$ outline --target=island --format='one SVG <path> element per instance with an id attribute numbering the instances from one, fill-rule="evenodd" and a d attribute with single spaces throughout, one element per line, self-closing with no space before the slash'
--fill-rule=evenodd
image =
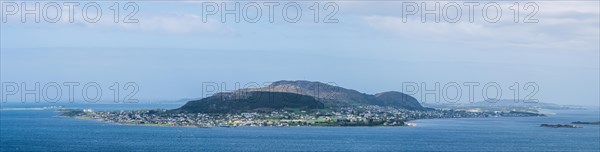
<path id="1" fill-rule="evenodd" d="M 572 124 L 579 124 L 594 125 L 600 125 L 600 121 L 593 122 L 589 122 L 575 121 L 577 122 L 572 122 Z"/>
<path id="2" fill-rule="evenodd" d="M 564 124 L 541 124 L 540 127 L 553 128 L 582 128 L 577 126 L 576 125 Z"/>
<path id="3" fill-rule="evenodd" d="M 455 118 L 500 117 L 528 117 L 545 115 L 527 111 L 474 111 L 443 109 L 436 109 L 424 107 L 412 96 L 400 92 L 390 91 L 371 95 L 348 89 L 319 82 L 301 81 L 277 81 L 266 87 L 260 88 L 249 88 L 228 92 L 218 93 L 202 99 L 189 101 L 181 107 L 176 109 L 121 110 L 113 111 L 95 111 L 91 109 L 66 109 L 60 110 L 63 116 L 87 119 L 93 119 L 112 123 L 138 125 L 165 126 L 227 127 L 248 126 L 408 126 L 407 121 L 420 119 Z"/>

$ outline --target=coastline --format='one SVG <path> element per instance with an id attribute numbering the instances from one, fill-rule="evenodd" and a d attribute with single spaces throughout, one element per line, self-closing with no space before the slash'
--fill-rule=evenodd
<path id="1" fill-rule="evenodd" d="M 188 125 L 164 124 L 153 124 L 131 123 L 125 123 L 112 121 L 108 121 L 103 119 L 95 118 L 88 116 L 66 116 L 59 114 L 59 116 L 74 119 L 90 120 L 98 122 L 103 123 L 118 125 L 136 126 L 159 127 L 180 127 L 203 128 L 211 128 L 218 127 L 222 128 L 239 127 L 274 127 L 278 128 L 283 127 L 325 127 L 329 128 L 342 127 L 413 127 L 418 126 L 418 121 L 427 120 L 432 120 L 459 119 L 457 120 L 466 119 L 478 119 L 476 118 L 483 119 L 506 118 L 511 116 L 484 117 L 469 117 L 447 118 L 426 118 L 414 119 L 403 121 L 402 125 L 387 126 L 385 125 L 298 125 L 276 126 L 269 126 L 247 125 L 243 125 L 239 126 L 235 125 L 228 125 L 210 126 Z M 520 117 L 546 117 L 546 115 L 538 115 L 536 116 L 517 116 Z M 62 113 L 60 109 L 57 109 L 55 112 Z M 291 121 L 290 119 L 286 121 Z"/>

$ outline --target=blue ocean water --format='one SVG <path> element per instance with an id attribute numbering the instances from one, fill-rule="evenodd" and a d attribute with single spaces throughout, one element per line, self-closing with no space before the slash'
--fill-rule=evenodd
<path id="1" fill-rule="evenodd" d="M 539 123 L 569 123 L 573 121 L 600 121 L 600 111 L 595 110 L 570 110 L 550 111 L 557 114 L 544 117 L 510 118 L 478 118 L 416 120 L 417 127 L 248 127 L 226 128 L 164 127 L 138 126 L 112 124 L 95 121 L 58 117 L 54 110 L 0 110 L 0 151 L 600 151 L 600 125 L 580 125 L 584 128 L 540 128 Z M 123 109 L 169 108 L 180 106 L 174 104 L 142 105 L 77 105 L 72 107 L 112 110 Z M 3 108 L 11 107 L 5 104 Z M 25 107 L 18 104 L 16 107 Z"/>

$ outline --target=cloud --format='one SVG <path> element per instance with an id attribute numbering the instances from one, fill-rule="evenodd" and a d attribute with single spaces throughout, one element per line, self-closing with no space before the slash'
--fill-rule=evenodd
<path id="1" fill-rule="evenodd" d="M 26 16 L 27 21 L 25 23 L 21 22 L 21 12 L 17 12 L 15 15 L 9 15 L 3 19 L 8 21 L 1 24 L 28 27 L 39 29 L 43 29 L 48 28 L 52 29 L 71 28 L 75 27 L 119 29 L 130 30 L 135 30 L 145 32 L 183 33 L 204 33 L 227 32 L 229 29 L 219 22 L 209 17 L 206 23 L 202 21 L 201 16 L 192 9 L 192 11 L 184 12 L 177 10 L 160 11 L 155 8 L 161 8 L 163 3 L 134 3 L 138 11 L 130 12 L 132 8 L 127 6 L 128 10 L 120 10 L 120 16 L 114 16 L 114 12 L 111 9 L 114 4 L 111 2 L 100 2 L 96 3 L 90 2 L 70 2 L 68 6 L 67 3 L 45 2 L 39 3 L 39 15 L 40 21 L 36 23 L 35 16 L 31 15 Z M 30 8 L 35 8 L 35 2 L 22 2 L 16 1 L 9 4 L 13 4 L 19 8 L 24 5 Z M 101 9 L 99 15 L 94 7 L 89 8 L 85 14 L 82 10 L 83 6 L 89 4 L 97 4 Z M 124 23 L 124 18 L 132 14 L 130 18 L 139 20 L 139 23 Z M 95 21 L 85 19 L 99 18 Z M 176 7 L 182 3 L 175 3 Z M 125 3 L 120 3 L 123 7 Z"/>
<path id="2" fill-rule="evenodd" d="M 200 33 L 205 34 L 219 34 L 230 33 L 233 31 L 217 20 L 211 18 L 207 18 L 207 22 L 203 22 L 201 16 L 195 14 L 189 13 L 183 14 L 165 14 L 147 15 L 136 17 L 140 22 L 134 23 L 122 23 L 124 22 L 115 23 L 111 20 L 104 20 L 94 23 L 85 22 L 85 21 L 79 23 L 86 27 L 93 28 L 116 28 L 124 30 L 152 33 L 159 33 L 182 34 L 196 34 Z"/>
<path id="3" fill-rule="evenodd" d="M 181 15 L 164 15 L 150 16 L 141 18 L 139 23 L 129 24 L 118 24 L 122 27 L 128 29 L 138 29 L 144 31 L 154 31 L 174 33 L 185 33 L 208 32 L 216 32 L 225 28 L 216 22 L 218 21 L 210 19 L 205 23 L 203 22 L 201 17 L 193 14 L 185 14 Z"/>
<path id="4" fill-rule="evenodd" d="M 504 20 L 497 23 L 489 23 L 484 21 L 480 18 L 476 18 L 475 23 L 470 23 L 466 21 L 455 23 L 443 22 L 437 23 L 428 20 L 426 23 L 422 23 L 419 17 L 408 18 L 407 22 L 403 22 L 401 16 L 397 15 L 367 15 L 362 18 L 364 22 L 369 27 L 381 32 L 390 34 L 401 38 L 444 43 L 454 43 L 467 44 L 471 46 L 480 46 L 484 48 L 492 46 L 501 47 L 515 47 L 529 49 L 541 49 L 597 51 L 600 31 L 598 28 L 599 24 L 598 18 L 600 15 L 597 8 L 590 8 L 590 6 L 597 6 L 597 2 L 593 2 L 585 4 L 579 3 L 567 3 L 555 4 L 559 2 L 543 2 L 538 4 L 540 9 L 538 13 L 539 23 L 514 23 L 512 20 L 512 12 L 504 10 L 503 15 Z M 507 8 L 511 6 L 506 4 L 502 4 L 502 8 Z M 466 20 L 464 14 L 462 20 Z M 477 13 L 474 17 L 478 17 Z"/>

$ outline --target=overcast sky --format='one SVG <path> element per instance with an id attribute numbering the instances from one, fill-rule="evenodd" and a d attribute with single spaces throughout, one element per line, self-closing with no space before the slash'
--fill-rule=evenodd
<path id="1" fill-rule="evenodd" d="M 225 82 L 228 90 L 232 90 L 237 82 L 244 84 L 252 82 L 262 83 L 280 80 L 306 80 L 328 82 L 367 93 L 375 93 L 392 90 L 402 91 L 402 86 L 408 82 L 425 83 L 430 90 L 438 81 L 442 86 L 453 83 L 477 82 L 481 85 L 475 89 L 475 100 L 482 100 L 483 85 L 494 82 L 502 87 L 502 99 L 512 99 L 515 91 L 511 89 L 515 82 L 519 83 L 519 98 L 524 99 L 532 90 L 524 85 L 529 82 L 535 82 L 539 88 L 532 98 L 545 102 L 565 104 L 598 105 L 600 100 L 599 5 L 598 1 L 576 2 L 536 2 L 538 11 L 529 19 L 538 19 L 537 23 L 523 23 L 523 19 L 533 11 L 525 2 L 519 2 L 519 23 L 514 22 L 515 13 L 510 9 L 514 2 L 498 2 L 503 16 L 495 23 L 491 23 L 482 16 L 482 7 L 491 1 L 481 1 L 475 9 L 473 22 L 469 22 L 468 8 L 459 1 L 462 11 L 461 20 L 453 24 L 443 19 L 437 24 L 430 14 L 424 24 L 419 14 L 408 16 L 403 23 L 403 2 L 338 1 L 324 9 L 326 2 L 320 2 L 319 24 L 314 22 L 314 10 L 310 9 L 314 2 L 298 2 L 302 12 L 301 19 L 294 23 L 287 22 L 282 15 L 282 7 L 289 2 L 281 2 L 275 9 L 273 24 L 268 21 L 268 10 L 263 1 L 256 2 L 262 8 L 262 18 L 254 24 L 243 19 L 237 24 L 233 15 L 226 15 L 227 22 L 222 24 L 220 14 L 207 16 L 207 22 L 203 22 L 203 3 L 195 1 L 177 2 L 136 2 L 139 10 L 134 16 L 140 23 L 123 23 L 122 19 L 132 10 L 121 9 L 120 23 L 113 22 L 112 2 L 98 2 L 104 12 L 101 18 L 96 24 L 85 21 L 80 9 L 88 2 L 82 2 L 75 10 L 73 24 L 68 21 L 67 10 L 63 9 L 62 18 L 56 23 L 48 23 L 43 17 L 40 24 L 33 22 L 33 16 L 29 16 L 26 23 L 20 23 L 21 15 L 6 15 L 6 5 L 2 5 L 2 19 L 7 21 L 1 24 L 1 82 L 25 82 L 32 87 L 36 81 L 43 85 L 49 82 L 79 82 L 83 84 L 97 81 L 103 88 L 103 99 L 112 100 L 110 87 L 115 82 L 136 82 L 139 86 L 139 92 L 134 96 L 143 101 L 177 100 L 183 98 L 202 97 L 202 82 Z M 330 21 L 337 19 L 338 23 L 322 23 L 334 8 L 339 8 Z M 467 88 L 463 86 L 460 102 L 467 102 Z M 240 1 L 242 8 L 252 1 Z M 9 100 L 18 100 L 17 96 L 10 96 Z M 435 6 L 434 2 L 428 2 L 427 7 Z M 293 11 L 288 10 L 288 15 L 294 16 Z M 232 2 L 227 2 L 228 7 L 234 6 Z M 220 0 L 212 4 L 222 5 Z M 447 14 L 457 13 L 450 9 Z M 441 7 L 449 3 L 441 2 Z M 249 11 L 251 17 L 255 11 Z M 67 100 L 65 94 L 61 100 Z"/>

